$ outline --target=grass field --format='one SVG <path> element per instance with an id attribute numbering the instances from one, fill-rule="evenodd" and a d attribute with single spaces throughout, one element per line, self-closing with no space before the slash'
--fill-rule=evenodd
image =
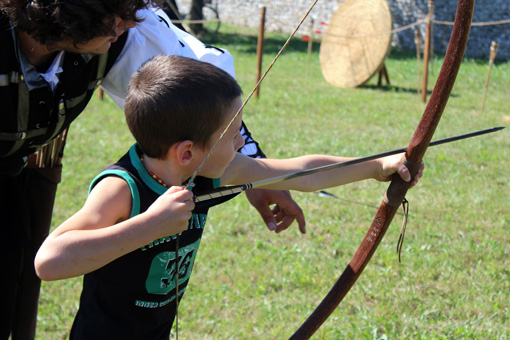
<path id="1" fill-rule="evenodd" d="M 409 192 L 410 212 L 401 264 L 395 252 L 402 216 L 397 215 L 378 250 L 353 289 L 313 338 L 322 339 L 510 339 L 510 231 L 510 177 L 510 133 L 508 129 L 497 133 L 428 149 L 425 157 L 426 171 L 418 186 Z M 180 308 L 178 336 L 182 339 L 286 339 L 295 331 L 314 309 L 346 266 L 367 231 L 388 184 L 366 181 L 328 190 L 338 198 L 326 198 L 313 193 L 292 193 L 306 213 L 308 233 L 302 237 L 295 226 L 278 235 L 269 232 L 254 209 L 241 197 L 211 211 L 190 284 Z M 375 78 L 363 87 L 347 89 L 335 88 L 324 81 L 320 69 L 318 44 L 314 48 L 307 75 L 307 44 L 295 38 L 263 83 L 259 100 L 252 99 L 245 109 L 244 120 L 269 157 L 291 157 L 309 153 L 328 153 L 346 156 L 363 156 L 407 146 L 425 107 L 417 93 L 417 63 L 414 52 L 392 51 L 386 63 L 392 86 L 377 88 Z M 72 125 L 64 159 L 64 172 L 55 203 L 53 226 L 57 225 L 77 210 L 84 201 L 90 181 L 102 168 L 118 159 L 133 142 L 120 110 L 107 98 L 102 102 L 95 97 L 84 114 Z M 507 126 L 510 119 L 510 62 L 495 62 L 484 112 L 480 110 L 489 61 L 465 59 L 443 117 L 435 134 L 436 139 L 496 126 Z M 37 339 L 65 339 L 78 306 L 82 278 L 56 282 L 46 282 L 42 285 Z M 255 81 L 256 36 L 222 28 L 220 35 L 202 39 L 230 50 L 236 60 L 237 78 L 248 95 Z M 267 33 L 264 60 L 266 68 L 286 37 Z M 441 66 L 442 58 L 437 51 L 429 84 L 433 84 Z"/>

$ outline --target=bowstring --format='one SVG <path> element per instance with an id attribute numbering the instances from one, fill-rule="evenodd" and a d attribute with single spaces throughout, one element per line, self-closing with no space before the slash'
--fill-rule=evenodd
<path id="1" fill-rule="evenodd" d="M 190 179 L 186 185 L 186 187 L 189 191 L 194 185 L 194 181 L 196 177 L 215 149 L 219 143 L 224 137 L 230 128 L 236 118 L 237 118 L 251 98 L 274 65 L 289 43 L 301 26 L 308 16 L 311 11 L 319 0 L 315 0 L 309 8 L 298 24 L 282 47 L 277 54 L 267 69 L 262 76 L 258 81 L 242 105 L 237 112 L 230 121 L 218 139 L 197 169 L 193 174 Z"/>
<path id="2" fill-rule="evenodd" d="M 230 128 L 236 118 L 237 118 L 258 88 L 285 49 L 297 32 L 312 10 L 315 6 L 318 0 L 315 0 L 309 8 L 298 24 L 284 44 L 260 79 L 258 81 L 248 96 L 222 133 L 205 158 L 191 177 L 186 185 L 186 189 L 191 190 L 194 185 L 194 180 L 217 146 Z M 179 305 L 178 298 L 179 293 L 178 290 L 178 262 L 176 259 L 176 336 L 178 340 L 178 316 L 179 314 L 178 309 Z M 176 258 L 178 258 L 178 237 L 177 235 L 176 244 Z"/>

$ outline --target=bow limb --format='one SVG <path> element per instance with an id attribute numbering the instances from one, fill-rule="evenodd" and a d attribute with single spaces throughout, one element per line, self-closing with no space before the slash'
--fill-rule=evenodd
<path id="1" fill-rule="evenodd" d="M 406 159 L 406 164 L 410 170 L 412 178 L 414 177 L 431 140 L 446 105 L 460 67 L 468 39 L 474 7 L 474 0 L 459 0 L 453 29 L 444 61 L 435 86 L 423 115 L 413 136 L 405 155 Z M 370 227 L 361 244 L 348 265 L 330 291 L 310 316 L 295 333 L 291 336 L 291 340 L 309 339 L 331 314 L 347 294 L 358 278 L 376 250 L 400 205 L 404 199 L 410 184 L 405 182 L 395 175 L 390 185 Z"/>

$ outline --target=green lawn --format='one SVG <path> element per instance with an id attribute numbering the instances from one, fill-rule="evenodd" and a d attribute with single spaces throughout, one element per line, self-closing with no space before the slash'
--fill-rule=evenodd
<path id="1" fill-rule="evenodd" d="M 426 169 L 420 184 L 409 192 L 410 213 L 401 264 L 395 251 L 402 217 L 398 214 L 375 255 L 350 293 L 315 335 L 314 339 L 510 339 L 510 333 L 510 231 L 510 178 L 510 142 L 508 129 L 497 133 L 428 149 L 425 157 Z M 310 314 L 340 275 L 364 236 L 381 201 L 387 184 L 367 181 L 328 190 L 338 198 L 325 198 L 313 193 L 292 193 L 306 213 L 308 233 L 302 237 L 295 226 L 278 236 L 268 231 L 256 211 L 241 197 L 211 211 L 192 279 L 180 308 L 178 336 L 182 339 L 284 339 L 289 337 Z M 407 146 L 425 107 L 417 93 L 417 64 L 414 52 L 392 51 L 386 62 L 392 86 L 378 89 L 376 77 L 363 87 L 348 89 L 335 88 L 324 81 L 320 69 L 318 43 L 314 48 L 307 76 L 307 44 L 295 38 L 261 86 L 260 99 L 252 99 L 245 109 L 244 120 L 269 157 L 291 157 L 309 153 L 328 153 L 346 156 L 363 156 Z M 84 201 L 90 181 L 102 168 L 118 159 L 133 142 L 120 111 L 107 97 L 103 102 L 95 97 L 85 113 L 72 125 L 65 154 L 63 179 L 57 194 L 53 225 L 57 225 L 77 210 Z M 489 60 L 465 60 L 434 139 L 442 138 L 495 126 L 507 126 L 510 119 L 510 62 L 495 61 L 484 111 L 480 111 Z M 78 306 L 82 278 L 42 284 L 37 339 L 65 339 Z M 240 34 L 222 26 L 221 34 L 213 37 L 205 36 L 203 40 L 229 49 L 236 60 L 237 78 L 247 95 L 255 83 L 256 35 Z M 266 68 L 287 37 L 267 33 L 264 62 Z M 436 52 L 429 84 L 433 85 L 443 58 Z"/>

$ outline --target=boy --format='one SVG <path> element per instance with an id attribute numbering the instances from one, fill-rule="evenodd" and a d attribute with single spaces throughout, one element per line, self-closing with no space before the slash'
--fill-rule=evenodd
<path id="1" fill-rule="evenodd" d="M 206 157 L 242 104 L 240 87 L 229 74 L 210 64 L 177 56 L 157 56 L 148 61 L 132 78 L 126 101 L 125 112 L 128 125 L 137 142 L 119 162 L 106 168 L 92 183 L 89 196 L 82 209 L 61 225 L 48 237 L 38 252 L 35 262 L 38 275 L 44 280 L 54 280 L 85 275 L 80 307 L 71 331 L 71 339 L 168 339 L 176 309 L 176 297 L 181 298 L 187 285 L 202 233 L 209 205 L 194 204 L 193 195 L 221 185 L 235 185 L 347 160 L 346 158 L 320 155 L 306 156 L 283 160 L 251 158 L 236 152 L 245 143 L 239 131 L 242 121 L 242 114 L 238 115 L 201 169 L 192 192 L 182 187 Z M 406 181 L 412 180 L 399 155 L 295 179 L 272 185 L 267 188 L 312 191 L 370 178 L 385 181 L 396 171 Z M 413 181 L 413 186 L 422 174 L 423 165 Z"/>

